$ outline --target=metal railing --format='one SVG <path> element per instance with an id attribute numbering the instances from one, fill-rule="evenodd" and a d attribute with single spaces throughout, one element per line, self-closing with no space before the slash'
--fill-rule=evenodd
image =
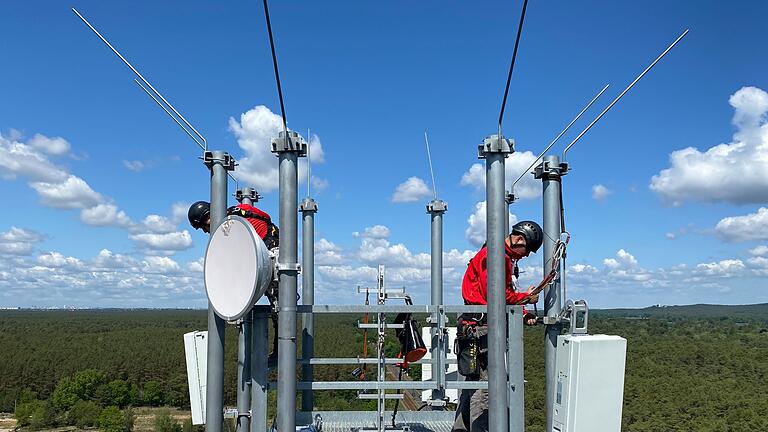
<path id="1" fill-rule="evenodd" d="M 403 313 L 416 313 L 442 317 L 436 321 L 425 325 L 436 328 L 440 337 L 437 352 L 442 360 L 442 365 L 454 364 L 457 360 L 447 359 L 446 343 L 448 323 L 447 314 L 474 313 L 486 313 L 486 306 L 460 305 L 298 305 L 296 313 L 326 314 Z M 510 430 L 522 430 L 524 424 L 523 333 L 522 306 L 507 306 L 507 333 L 506 356 L 507 386 L 509 397 L 508 423 Z M 423 381 L 404 381 L 400 380 L 384 381 L 299 381 L 296 386 L 297 390 L 323 391 L 328 390 L 442 390 L 452 389 L 467 390 L 488 388 L 488 381 L 455 381 L 446 379 L 446 367 L 432 371 L 431 379 Z M 267 404 L 266 391 L 277 389 L 277 383 L 268 381 L 268 368 L 261 367 L 253 369 L 251 389 L 253 393 L 251 411 L 253 431 L 263 432 L 256 426 L 267 424 Z M 377 364 L 380 360 L 376 358 L 314 358 L 296 360 L 299 364 L 326 365 L 352 365 Z M 253 359 L 266 358 L 268 353 L 268 335 L 266 331 L 253 333 Z M 254 328 L 266 329 L 270 311 L 269 306 L 254 306 Z M 384 358 L 386 364 L 402 363 L 402 359 L 392 358 Z M 410 364 L 431 364 L 432 359 L 414 362 Z M 253 363 L 265 365 L 266 361 Z"/>

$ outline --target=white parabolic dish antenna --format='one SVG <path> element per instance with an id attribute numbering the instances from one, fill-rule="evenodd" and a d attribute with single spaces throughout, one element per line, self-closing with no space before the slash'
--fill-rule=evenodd
<path id="1" fill-rule="evenodd" d="M 204 268 L 204 279 L 207 296 L 216 314 L 228 321 L 237 320 L 247 313 L 251 308 L 265 293 L 272 279 L 272 266 L 270 256 L 266 246 L 252 225 L 244 218 L 237 216 L 227 216 L 211 235 L 205 255 Z"/>

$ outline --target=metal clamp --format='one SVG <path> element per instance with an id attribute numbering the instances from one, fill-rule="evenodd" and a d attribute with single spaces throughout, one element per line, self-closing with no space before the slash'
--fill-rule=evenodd
<path id="1" fill-rule="evenodd" d="M 551 164 L 550 161 L 545 160 L 534 169 L 534 179 L 557 179 L 567 174 L 568 170 L 568 165 L 565 163 Z"/>
<path id="2" fill-rule="evenodd" d="M 289 129 L 287 138 L 284 131 L 279 132 L 278 137 L 271 139 L 271 152 L 275 153 L 290 152 L 297 152 L 299 157 L 306 157 L 307 144 L 299 134 L 295 131 L 290 131 Z"/>
<path id="3" fill-rule="evenodd" d="M 276 268 L 278 272 L 301 272 L 301 265 L 298 263 L 283 263 L 277 262 L 275 268 Z"/>
<path id="4" fill-rule="evenodd" d="M 302 212 L 316 212 L 318 211 L 318 207 L 316 202 L 314 199 L 307 197 L 308 198 L 304 198 L 300 204 L 299 209 Z"/>
<path id="5" fill-rule="evenodd" d="M 447 202 L 437 199 L 436 199 L 429 202 L 426 207 L 427 213 L 445 213 L 447 210 Z"/>
<path id="6" fill-rule="evenodd" d="M 584 299 L 574 301 L 569 299 L 566 303 L 557 319 L 563 322 L 567 322 L 570 324 L 569 328 L 570 334 L 578 335 L 580 334 L 588 334 L 588 305 Z M 583 324 L 579 325 L 580 320 Z"/>
<path id="7" fill-rule="evenodd" d="M 242 203 L 243 199 L 249 198 L 254 203 L 258 201 L 264 197 L 258 193 L 255 189 L 251 188 L 242 188 L 244 189 L 239 189 L 235 192 L 234 196 L 238 202 Z"/>
<path id="8" fill-rule="evenodd" d="M 232 156 L 226 152 L 221 152 L 205 151 L 203 157 L 204 164 L 210 169 L 211 169 L 213 165 L 219 163 L 228 171 L 234 171 L 237 164 L 236 160 Z"/>
<path id="9" fill-rule="evenodd" d="M 485 138 L 482 143 L 478 146 L 478 155 L 479 159 L 485 159 L 487 153 L 496 153 L 509 154 L 514 152 L 514 139 L 507 139 L 502 136 L 499 140 L 499 135 L 492 135 Z"/>

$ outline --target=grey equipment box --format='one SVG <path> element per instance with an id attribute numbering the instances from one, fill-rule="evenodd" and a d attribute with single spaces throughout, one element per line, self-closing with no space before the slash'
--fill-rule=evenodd
<path id="1" fill-rule="evenodd" d="M 626 339 L 618 336 L 602 335 L 560 335 L 557 340 L 556 363 L 556 390 L 553 409 L 553 432 L 620 432 L 621 422 L 626 352 Z"/>

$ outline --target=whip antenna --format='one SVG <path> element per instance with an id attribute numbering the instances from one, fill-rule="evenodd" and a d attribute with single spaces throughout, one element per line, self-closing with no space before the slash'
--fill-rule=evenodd
<path id="1" fill-rule="evenodd" d="M 207 149 L 207 141 L 175 108 L 172 104 L 165 99 L 160 92 L 155 89 L 148 80 L 146 80 L 136 68 L 122 56 L 118 50 L 117 50 L 73 7 L 72 11 L 97 35 L 141 80 L 155 94 L 187 125 L 205 144 L 201 146 L 205 152 Z M 200 145 L 199 141 L 194 140 Z"/>
<path id="2" fill-rule="evenodd" d="M 562 161 L 566 161 L 567 152 L 594 124 L 602 118 L 604 114 L 614 106 L 638 81 L 653 67 L 684 37 L 688 34 L 689 29 L 686 29 L 674 42 L 651 63 L 637 78 L 598 115 L 564 150 L 563 154 Z"/>
<path id="3" fill-rule="evenodd" d="M 152 98 L 157 105 L 166 112 L 173 121 L 194 141 L 205 151 L 205 147 L 185 126 L 161 103 L 138 79 L 134 79 L 135 83 L 151 98 Z"/>
<path id="4" fill-rule="evenodd" d="M 264 9 L 272 56 L 273 63 L 276 81 L 281 111 L 283 122 L 285 139 L 288 140 L 287 127 L 287 122 L 284 105 L 279 72 L 273 36 L 267 1 L 268 0 L 263 0 Z"/>
<path id="5" fill-rule="evenodd" d="M 307 197 L 311 196 L 310 192 L 311 172 L 311 160 L 310 151 L 311 131 L 308 127 L 307 138 L 307 144 L 306 148 L 307 158 Z"/>
<path id="6" fill-rule="evenodd" d="M 517 33 L 508 75 L 498 121 L 499 137 L 501 137 L 501 127 L 506 104 L 508 95 L 509 88 L 512 76 L 522 31 L 528 0 L 524 0 L 523 6 L 518 27 Z"/>
<path id="7" fill-rule="evenodd" d="M 514 187 L 543 156 L 568 130 L 592 105 L 607 89 L 610 86 L 607 83 L 603 88 L 581 111 L 549 144 L 536 159 L 532 162 L 528 168 L 526 168 L 512 185 L 511 190 L 514 194 Z"/>
<path id="8" fill-rule="evenodd" d="M 433 169 L 431 158 L 429 143 L 428 138 L 426 130 L 424 134 L 425 138 L 426 148 L 428 157 L 430 172 L 432 180 L 433 196 L 435 200 L 437 200 L 436 187 Z"/>

